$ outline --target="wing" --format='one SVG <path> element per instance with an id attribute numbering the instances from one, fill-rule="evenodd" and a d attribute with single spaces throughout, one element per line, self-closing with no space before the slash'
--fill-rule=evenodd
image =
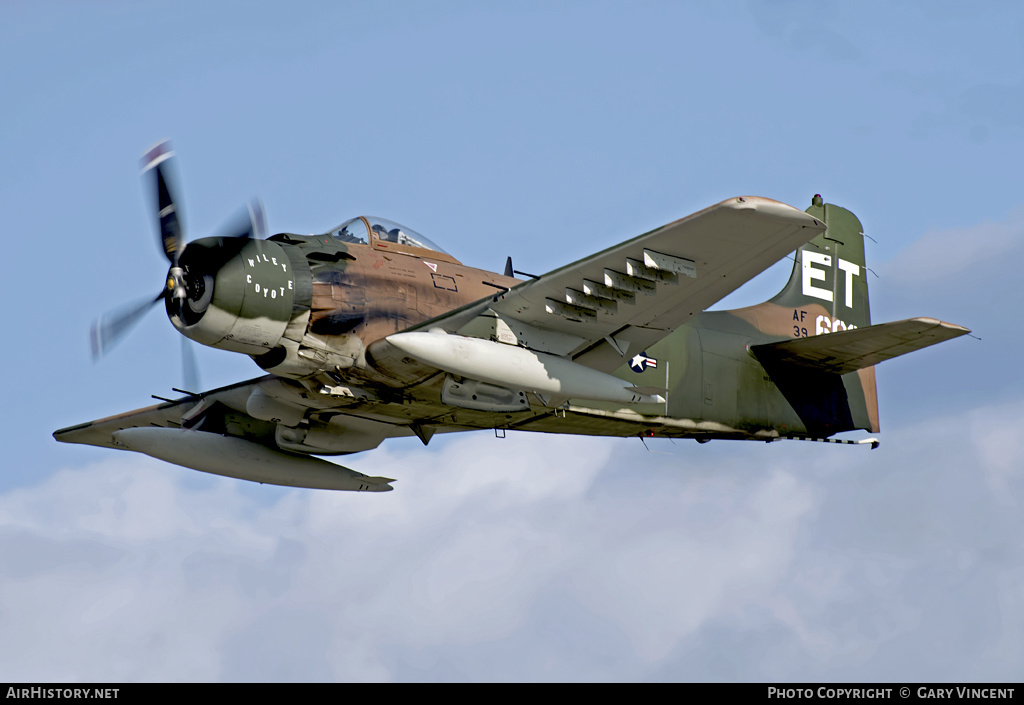
<path id="1" fill-rule="evenodd" d="M 437 407 L 443 380 L 435 379 L 420 388 L 423 393 L 418 399 L 402 393 L 392 398 L 314 394 L 296 383 L 269 375 L 218 389 L 62 429 L 53 434 L 58 441 L 140 452 L 194 470 L 270 484 L 323 489 L 366 491 L 391 491 L 390 478 L 369 476 L 313 456 L 355 453 L 376 447 L 386 438 L 416 436 L 426 445 L 435 433 L 443 433 L 495 428 L 494 413 L 461 408 L 456 413 Z M 533 431 L 622 436 L 637 435 L 644 426 L 636 415 L 619 417 L 607 412 L 573 415 L 553 415 L 547 408 L 517 413 L 515 421 L 502 421 L 503 428 Z"/>
<path id="2" fill-rule="evenodd" d="M 733 198 L 561 268 L 495 296 L 420 324 L 411 330 L 440 328 L 467 336 L 489 338 L 565 357 L 594 369 L 609 372 L 621 366 L 625 358 L 637 354 L 824 230 L 826 226 L 819 220 L 791 206 L 759 197 Z"/>
<path id="3" fill-rule="evenodd" d="M 387 437 L 411 435 L 409 427 L 348 416 L 341 412 L 325 410 L 324 417 L 290 432 L 305 435 L 289 437 L 281 433 L 280 417 L 290 415 L 297 427 L 310 408 L 303 406 L 302 389 L 269 375 L 208 392 L 61 429 L 53 433 L 55 440 L 140 452 L 184 467 L 264 483 L 298 487 L 361 491 L 389 491 L 391 479 L 369 476 L 312 456 L 313 452 L 324 455 L 356 452 L 376 447 Z"/>

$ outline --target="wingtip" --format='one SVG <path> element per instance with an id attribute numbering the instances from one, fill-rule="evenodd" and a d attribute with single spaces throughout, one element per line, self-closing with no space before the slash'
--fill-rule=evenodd
<path id="1" fill-rule="evenodd" d="M 826 225 L 822 221 L 800 209 L 780 201 L 764 197 L 754 196 L 739 196 L 720 202 L 719 206 L 738 211 L 747 211 L 787 220 L 796 220 L 806 227 L 810 227 L 822 231 L 826 230 Z"/>
<path id="2" fill-rule="evenodd" d="M 964 326 L 944 321 L 931 317 L 926 317 L 921 316 L 911 319 L 914 321 L 933 326 L 940 327 L 955 335 L 954 337 L 972 333 L 972 330 Z"/>

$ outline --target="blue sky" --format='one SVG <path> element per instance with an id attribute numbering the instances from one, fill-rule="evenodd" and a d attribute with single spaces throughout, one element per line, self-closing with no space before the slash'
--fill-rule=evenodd
<path id="1" fill-rule="evenodd" d="M 1015 3 L 828 4 L 793 2 L 319 3 L 5 3 L 0 6 L 0 224 L 8 245 L 3 277 L 4 377 L 8 401 L 0 498 L 0 680 L 1020 680 L 1024 674 L 1024 513 L 1024 390 L 1018 368 L 1024 215 L 1018 168 L 1024 154 L 1024 12 Z M 929 315 L 966 325 L 976 334 L 880 366 L 882 445 L 877 451 L 810 444 L 655 443 L 650 454 L 632 440 L 480 434 L 438 439 L 428 449 L 404 440 L 347 460 L 357 470 L 400 479 L 385 497 L 270 489 L 202 475 L 136 455 L 54 443 L 53 429 L 140 406 L 181 383 L 178 334 L 157 312 L 98 365 L 88 360 L 87 327 L 102 312 L 157 293 L 166 269 L 138 178 L 138 158 L 149 145 L 169 136 L 178 152 L 188 237 L 209 233 L 253 195 L 263 197 L 271 231 L 321 232 L 361 212 L 406 223 L 471 265 L 499 270 L 509 254 L 524 271 L 543 272 L 734 195 L 757 194 L 805 208 L 814 192 L 854 211 L 866 226 L 874 321 Z M 203 349 L 198 356 L 206 388 L 256 375 L 259 370 L 243 356 Z M 780 288 L 788 273 L 783 263 L 720 305 L 755 304 Z"/>

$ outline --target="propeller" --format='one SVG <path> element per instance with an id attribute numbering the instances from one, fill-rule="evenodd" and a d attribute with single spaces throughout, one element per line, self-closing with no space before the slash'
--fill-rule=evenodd
<path id="1" fill-rule="evenodd" d="M 190 276 L 188 257 L 183 258 L 186 248 L 178 201 L 175 196 L 178 191 L 174 155 L 170 143 L 165 140 L 148 150 L 142 158 L 142 176 L 155 192 L 159 243 L 170 265 L 164 287 L 156 297 L 111 311 L 94 322 L 90 331 L 90 347 L 94 362 L 104 356 L 160 301 L 165 301 L 168 315 L 177 317 L 185 325 L 189 324 L 192 305 L 209 305 L 214 277 L 224 262 L 243 248 L 247 240 L 265 237 L 266 230 L 264 209 L 256 198 L 220 229 L 218 238 L 207 242 L 198 258 L 203 264 Z M 186 389 L 194 390 L 199 388 L 194 355 L 188 345 L 188 338 L 183 338 L 183 363 Z"/>

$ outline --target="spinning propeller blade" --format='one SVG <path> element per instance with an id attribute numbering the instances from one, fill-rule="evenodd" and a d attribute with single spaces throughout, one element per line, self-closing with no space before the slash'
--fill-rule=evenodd
<path id="1" fill-rule="evenodd" d="M 153 305 L 165 298 L 163 290 L 156 298 L 146 300 L 140 304 L 136 304 L 105 314 L 93 322 L 90 331 L 90 347 L 93 360 L 96 361 L 104 355 L 133 327 L 145 316 Z"/>
<path id="2" fill-rule="evenodd" d="M 176 178 L 173 174 L 172 159 L 174 155 L 169 142 L 165 140 L 160 142 L 146 152 L 141 161 L 143 178 L 153 181 L 156 190 L 158 230 L 164 254 L 172 265 L 176 264 L 184 244 L 182 229 L 174 194 L 177 189 Z"/>
<path id="3" fill-rule="evenodd" d="M 221 265 L 190 277 L 188 266 L 181 258 L 186 247 L 180 204 L 176 197 L 179 192 L 173 149 L 167 140 L 158 143 L 147 151 L 141 159 L 143 179 L 155 193 L 156 217 L 160 246 L 170 265 L 162 292 L 154 298 L 105 314 L 93 323 L 90 332 L 90 346 L 94 362 L 110 351 L 139 320 L 158 302 L 166 300 L 169 313 L 184 319 L 183 312 L 190 295 L 202 289 L 204 276 L 208 279 L 218 271 Z M 246 240 L 266 237 L 266 222 L 263 206 L 259 200 L 253 199 L 238 215 L 230 219 L 219 231 L 220 243 L 213 249 L 220 252 L 216 259 L 226 261 L 240 250 Z M 183 338 L 182 360 L 186 387 L 193 390 L 199 386 L 194 354 L 188 345 L 188 340 Z"/>

